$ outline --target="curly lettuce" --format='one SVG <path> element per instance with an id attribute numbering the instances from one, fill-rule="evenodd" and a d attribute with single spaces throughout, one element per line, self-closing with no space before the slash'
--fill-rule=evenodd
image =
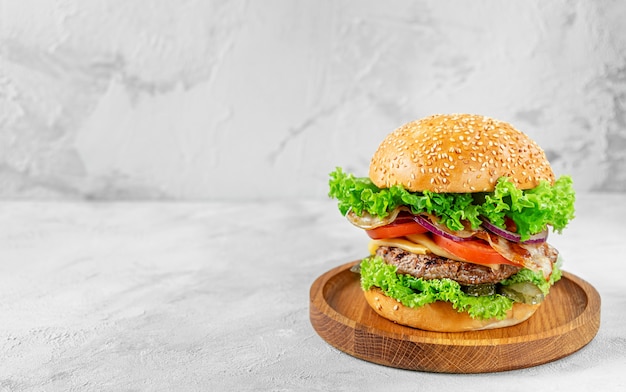
<path id="1" fill-rule="evenodd" d="M 477 297 L 468 295 L 463 292 L 459 283 L 450 279 L 441 279 L 427 280 L 406 274 L 397 274 L 397 267 L 386 263 L 379 257 L 373 256 L 362 260 L 360 265 L 361 275 L 361 288 L 366 291 L 374 287 L 379 287 L 386 296 L 396 299 L 405 306 L 415 308 L 437 301 L 449 301 L 458 312 L 466 312 L 474 319 L 506 318 L 507 311 L 513 307 L 514 301 L 498 294 Z M 514 283 L 529 281 L 537 285 L 547 295 L 550 286 L 561 277 L 560 268 L 556 264 L 550 281 L 545 281 L 540 273 L 535 273 L 527 269 L 523 269 L 500 284 L 507 285 Z"/>
<path id="2" fill-rule="evenodd" d="M 558 232 L 562 231 L 574 216 L 575 194 L 571 177 L 563 175 L 552 184 L 544 180 L 536 188 L 528 190 L 520 190 L 506 177 L 502 177 L 497 181 L 494 192 L 484 193 L 434 193 L 429 191 L 411 192 L 398 185 L 387 188 L 379 188 L 366 177 L 357 177 L 346 173 L 339 167 L 330 173 L 329 188 L 329 196 L 337 199 L 340 212 L 344 215 L 351 211 L 360 217 L 365 212 L 383 219 L 398 206 L 408 206 L 413 214 L 426 212 L 435 215 L 450 229 L 455 231 L 462 230 L 465 222 L 469 222 L 472 228 L 477 229 L 485 218 L 498 227 L 505 228 L 506 218 L 512 219 L 516 225 L 522 241 L 528 239 L 532 235 L 542 231 L 549 225 Z"/>

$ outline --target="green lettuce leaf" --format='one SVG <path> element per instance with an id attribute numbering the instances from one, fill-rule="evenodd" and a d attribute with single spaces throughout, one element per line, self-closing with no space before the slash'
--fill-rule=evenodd
<path id="1" fill-rule="evenodd" d="M 564 229 L 570 220 L 574 218 L 575 210 L 575 194 L 571 177 L 567 176 L 561 176 L 551 185 L 546 181 L 541 181 L 537 187 L 529 190 L 518 190 L 513 183 L 504 178 L 500 178 L 493 193 L 485 194 L 484 201 L 480 207 L 480 214 L 484 216 L 497 226 L 504 227 L 504 218 L 509 216 L 515 223 L 523 241 L 527 239 L 533 234 L 540 232 L 549 224 L 559 233 Z"/>
<path id="2" fill-rule="evenodd" d="M 360 265 L 361 273 L 361 288 L 366 291 L 373 287 L 379 287 L 385 295 L 397 300 L 407 307 L 416 308 L 437 301 L 449 301 L 458 312 L 467 312 L 472 318 L 483 319 L 495 318 L 504 319 L 508 310 L 512 308 L 514 301 L 497 294 L 477 297 L 467 295 L 462 291 L 459 283 L 450 279 L 442 279 L 426 280 L 406 274 L 397 274 L 397 267 L 386 263 L 379 257 L 373 256 L 362 260 Z M 510 284 L 525 281 L 538 282 L 543 292 L 545 285 L 549 286 L 561 276 L 560 269 L 555 267 L 558 277 L 553 272 L 554 281 L 546 282 L 539 273 L 536 274 L 527 269 L 523 269 L 517 274 L 502 283 Z"/>
<path id="3" fill-rule="evenodd" d="M 481 224 L 481 216 L 487 218 L 494 225 L 505 229 L 505 217 L 511 218 L 516 224 L 518 233 L 524 241 L 532 235 L 543 231 L 549 224 L 559 233 L 574 216 L 575 194 L 570 176 L 561 176 L 553 185 L 543 180 L 538 187 L 530 190 L 519 190 L 504 176 L 497 181 L 494 192 L 486 193 L 456 193 L 410 192 L 398 185 L 387 188 L 377 188 L 368 177 L 356 177 L 338 168 L 330 174 L 329 187 L 329 196 L 337 199 L 340 212 L 344 215 L 350 211 L 360 216 L 365 212 L 383 219 L 398 206 L 408 206 L 414 214 L 425 212 L 436 215 L 442 223 L 452 230 L 463 230 L 465 220 L 475 229 Z"/>

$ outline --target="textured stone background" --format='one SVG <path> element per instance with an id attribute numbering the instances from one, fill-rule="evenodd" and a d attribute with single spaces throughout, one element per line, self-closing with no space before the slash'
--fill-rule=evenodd
<path id="1" fill-rule="evenodd" d="M 325 198 L 327 173 L 338 165 L 365 176 L 370 157 L 385 134 L 405 122 L 437 112 L 475 112 L 509 121 L 538 141 L 547 152 L 557 174 L 571 173 L 579 191 L 626 191 L 626 1 L 396 1 L 270 1 L 0 0 L 0 197 L 58 199 L 228 199 Z"/>

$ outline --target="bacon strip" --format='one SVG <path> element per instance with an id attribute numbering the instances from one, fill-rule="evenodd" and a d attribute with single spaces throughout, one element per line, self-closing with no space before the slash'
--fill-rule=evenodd
<path id="1" fill-rule="evenodd" d="M 486 231 L 477 232 L 477 237 L 487 241 L 491 246 L 495 250 L 504 257 L 517 265 L 536 271 L 541 271 L 544 277 L 548 279 L 552 272 L 552 266 L 556 259 L 558 252 L 546 242 L 529 244 L 522 244 L 509 241 L 492 233 Z"/>

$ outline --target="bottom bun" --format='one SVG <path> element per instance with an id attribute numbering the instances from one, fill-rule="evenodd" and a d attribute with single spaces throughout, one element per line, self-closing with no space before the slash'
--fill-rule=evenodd
<path id="1" fill-rule="evenodd" d="M 541 304 L 532 305 L 517 303 L 507 313 L 507 318 L 500 320 L 495 318 L 483 320 L 479 319 L 472 319 L 467 312 L 459 312 L 453 308 L 451 303 L 439 301 L 416 308 L 406 307 L 394 299 L 384 295 L 380 289 L 374 288 L 364 292 L 367 302 L 379 315 L 396 323 L 424 330 L 439 332 L 454 332 L 473 331 L 506 327 L 518 324 L 530 318 Z"/>

